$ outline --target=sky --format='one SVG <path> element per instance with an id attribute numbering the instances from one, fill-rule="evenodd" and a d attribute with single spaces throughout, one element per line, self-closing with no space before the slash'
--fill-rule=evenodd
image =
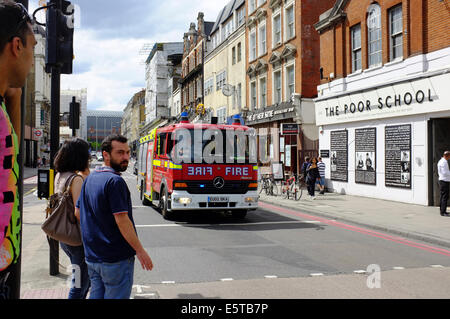
<path id="1" fill-rule="evenodd" d="M 140 63 L 147 58 L 139 54 L 144 45 L 159 42 L 182 42 L 184 33 L 188 31 L 191 22 L 197 22 L 198 12 L 203 12 L 205 21 L 215 21 L 221 9 L 226 5 L 228 0 L 191 1 L 187 0 L 127 0 L 123 1 L 113 0 L 71 0 L 75 7 L 74 55 L 73 74 L 61 76 L 61 89 L 77 89 L 88 88 L 88 110 L 99 110 L 122 111 L 134 94 L 145 88 L 145 65 Z M 38 0 L 29 0 L 29 7 L 30 15 L 38 6 Z M 38 21 L 45 22 L 45 15 L 42 10 L 37 16 Z"/>

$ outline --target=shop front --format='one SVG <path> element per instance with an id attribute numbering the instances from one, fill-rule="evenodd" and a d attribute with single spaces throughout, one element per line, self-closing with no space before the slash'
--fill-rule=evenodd
<path id="1" fill-rule="evenodd" d="M 271 163 L 283 163 L 284 176 L 300 173 L 300 168 L 304 160 L 305 156 L 313 156 L 317 155 L 318 141 L 303 131 L 301 112 L 300 106 L 293 103 L 286 102 L 273 106 L 248 112 L 245 117 L 245 125 L 255 128 L 258 136 L 258 148 L 259 152 L 258 156 L 261 174 L 271 174 L 272 170 Z"/>
<path id="2" fill-rule="evenodd" d="M 450 149 L 450 91 L 447 86 L 450 81 L 450 72 L 436 72 L 407 77 L 395 82 L 387 83 L 374 87 L 350 92 L 331 94 L 325 97 L 320 97 L 315 100 L 317 126 L 319 127 L 319 148 L 326 166 L 327 189 L 342 193 L 423 205 L 439 205 L 439 190 L 436 166 L 444 151 Z"/>

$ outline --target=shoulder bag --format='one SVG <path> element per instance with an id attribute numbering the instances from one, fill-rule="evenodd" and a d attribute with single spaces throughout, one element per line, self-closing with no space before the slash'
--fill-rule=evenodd
<path id="1" fill-rule="evenodd" d="M 64 192 L 55 194 L 50 197 L 46 210 L 47 214 L 47 218 L 40 228 L 51 238 L 71 246 L 81 246 L 82 244 L 81 233 L 79 224 L 74 214 L 74 206 L 71 191 L 71 185 L 77 174 L 74 174 L 68 178 L 65 185 Z"/>

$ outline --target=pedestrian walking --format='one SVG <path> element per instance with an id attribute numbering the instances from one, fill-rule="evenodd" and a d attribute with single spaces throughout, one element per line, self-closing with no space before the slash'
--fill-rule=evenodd
<path id="1" fill-rule="evenodd" d="M 312 158 L 310 163 L 306 170 L 307 174 L 306 181 L 308 192 L 311 197 L 311 199 L 315 199 L 315 190 L 316 180 L 321 177 L 320 176 L 320 175 L 317 164 L 318 162 L 316 157 Z"/>
<path id="2" fill-rule="evenodd" d="M 321 157 L 319 157 L 318 160 L 317 166 L 318 168 L 320 177 L 317 180 L 316 184 L 319 186 L 320 194 L 324 194 L 325 192 L 325 172 L 326 166 Z"/>
<path id="3" fill-rule="evenodd" d="M 80 212 L 81 230 L 91 284 L 90 299 L 129 299 L 132 290 L 135 255 L 140 262 L 143 269 L 152 271 L 153 267 L 152 260 L 143 247 L 137 235 L 132 213 L 132 205 L 130 193 L 126 183 L 120 174 L 128 168 L 130 150 L 126 138 L 120 135 L 110 135 L 102 142 L 102 152 L 104 159 L 104 166 L 99 166 L 88 176 L 83 185 L 77 206 Z"/>
<path id="4" fill-rule="evenodd" d="M 310 164 L 310 157 L 305 157 L 305 160 L 303 164 L 302 165 L 301 169 L 301 173 L 303 177 L 305 182 L 306 182 L 307 173 L 307 169 Z"/>
<path id="5" fill-rule="evenodd" d="M 42 164 L 45 168 L 46 164 L 46 159 L 45 155 L 42 159 Z"/>
<path id="6" fill-rule="evenodd" d="M 64 193 L 66 186 L 70 187 L 72 199 L 75 207 L 79 197 L 85 176 L 89 174 L 89 161 L 90 155 L 88 151 L 89 145 L 86 141 L 78 138 L 65 142 L 55 157 L 54 166 L 57 173 L 55 177 L 55 193 Z M 83 245 L 79 246 L 73 246 L 60 242 L 61 248 L 69 258 L 72 265 L 72 281 L 68 299 L 85 299 L 89 290 L 90 283 L 87 265 L 85 259 L 84 249 Z M 79 222 L 79 214 L 74 212 Z M 71 185 L 66 184 L 71 180 Z"/>
<path id="7" fill-rule="evenodd" d="M 439 182 L 440 190 L 440 215 L 443 216 L 450 217 L 450 214 L 446 212 L 447 208 L 447 204 L 449 196 L 450 182 L 450 162 L 449 164 L 450 156 L 450 151 L 445 151 L 442 158 L 440 160 L 437 165 L 438 167 Z"/>
<path id="8" fill-rule="evenodd" d="M 0 5 L 0 164 L 0 250 L 1 254 L 0 263 L 0 282 L 3 283 L 0 288 L 0 292 L 6 299 L 10 299 L 11 288 L 20 271 L 11 268 L 20 261 L 21 239 L 20 233 L 22 225 L 19 206 L 18 178 L 20 174 L 18 157 L 20 148 L 21 132 L 21 106 L 22 88 L 25 84 L 27 76 L 33 64 L 34 48 L 37 43 L 32 30 L 32 20 L 24 6 L 8 0 L 1 0 Z"/>

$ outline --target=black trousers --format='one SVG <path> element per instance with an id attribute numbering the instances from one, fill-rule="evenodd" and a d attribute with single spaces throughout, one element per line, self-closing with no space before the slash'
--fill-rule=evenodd
<path id="1" fill-rule="evenodd" d="M 314 181 L 312 182 L 308 182 L 307 185 L 307 189 L 310 196 L 314 196 L 315 194 L 315 183 Z"/>
<path id="2" fill-rule="evenodd" d="M 448 198 L 449 200 L 449 196 L 450 182 L 442 181 L 440 179 L 439 183 L 440 187 L 440 213 L 442 214 L 446 213 Z"/>

